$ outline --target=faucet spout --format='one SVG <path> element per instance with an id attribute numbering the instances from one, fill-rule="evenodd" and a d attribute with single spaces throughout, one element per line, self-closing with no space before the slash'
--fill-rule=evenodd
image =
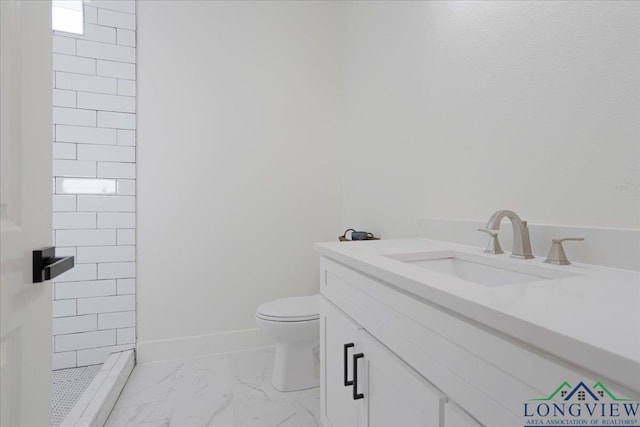
<path id="1" fill-rule="evenodd" d="M 492 215 L 487 223 L 486 228 L 492 230 L 499 230 L 502 219 L 506 217 L 511 221 L 513 230 L 513 240 L 512 257 L 524 259 L 530 259 L 534 258 L 531 247 L 529 232 L 526 221 L 522 221 L 520 217 L 514 212 L 510 210 L 499 210 Z"/>

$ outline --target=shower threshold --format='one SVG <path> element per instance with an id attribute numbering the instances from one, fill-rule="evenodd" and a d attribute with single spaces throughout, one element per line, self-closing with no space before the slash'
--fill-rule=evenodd
<path id="1" fill-rule="evenodd" d="M 52 426 L 59 427 L 82 427 L 95 426 L 102 427 L 105 423 L 132 371 L 135 364 L 135 354 L 133 349 L 121 352 L 112 353 L 104 364 L 85 367 L 54 371 L 53 390 Z"/>
<path id="2" fill-rule="evenodd" d="M 58 427 L 77 402 L 88 387 L 103 365 L 99 364 L 89 366 L 74 368 L 55 370 L 52 374 L 52 419 L 51 423 L 53 427 Z"/>

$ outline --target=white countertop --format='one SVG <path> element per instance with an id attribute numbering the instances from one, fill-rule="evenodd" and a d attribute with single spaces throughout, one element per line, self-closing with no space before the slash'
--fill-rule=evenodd
<path id="1" fill-rule="evenodd" d="M 544 257 L 527 260 L 511 259 L 508 253 L 502 255 L 482 254 L 482 248 L 418 238 L 369 241 L 316 243 L 316 250 L 322 255 L 394 285 L 404 290 L 520 340 L 635 390 L 640 392 L 640 272 L 576 263 L 567 266 L 556 266 L 543 263 Z M 516 263 L 544 266 L 549 269 L 575 273 L 575 276 L 511 285 L 490 287 L 477 284 L 389 258 L 383 255 L 433 251 L 452 250 L 477 254 L 487 258 L 504 257 Z"/>

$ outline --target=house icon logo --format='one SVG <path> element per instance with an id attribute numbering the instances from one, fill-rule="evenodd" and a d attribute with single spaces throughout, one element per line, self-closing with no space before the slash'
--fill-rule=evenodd
<path id="1" fill-rule="evenodd" d="M 544 398 L 529 399 L 532 401 L 550 401 L 558 398 L 565 401 L 570 401 L 575 398 L 578 401 L 591 401 L 591 402 L 603 400 L 607 398 L 614 401 L 621 402 L 630 402 L 634 400 L 616 397 L 602 382 L 598 381 L 590 389 L 582 380 L 573 388 L 566 380 L 548 396 Z"/>
<path id="2" fill-rule="evenodd" d="M 568 381 L 564 381 L 547 396 L 529 399 L 523 406 L 523 418 L 526 426 L 556 426 L 572 424 L 603 426 L 617 425 L 634 426 L 640 427 L 640 402 L 616 395 L 600 381 L 597 382 L 590 387 L 582 380 L 573 387 Z"/>

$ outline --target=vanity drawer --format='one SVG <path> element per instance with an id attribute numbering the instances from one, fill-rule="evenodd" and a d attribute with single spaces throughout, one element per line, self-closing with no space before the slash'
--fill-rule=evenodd
<path id="1" fill-rule="evenodd" d="M 447 402 L 444 407 L 444 427 L 482 427 L 474 419 L 461 408 L 453 402 Z"/>
<path id="2" fill-rule="evenodd" d="M 574 384 L 584 381 L 591 386 L 597 381 L 603 381 L 611 391 L 627 398 L 637 398 L 637 393 L 606 381 L 596 375 L 524 343 L 429 302 L 415 298 L 390 285 L 351 269 L 324 257 L 321 262 L 322 278 L 321 292 L 386 345 L 484 424 L 491 425 L 509 425 L 513 423 L 499 422 L 490 413 L 498 413 L 517 422 L 522 414 L 523 405 L 528 399 L 546 397 L 565 381 Z M 487 411 L 486 406 L 479 403 L 481 395 L 498 407 L 493 411 Z"/>

